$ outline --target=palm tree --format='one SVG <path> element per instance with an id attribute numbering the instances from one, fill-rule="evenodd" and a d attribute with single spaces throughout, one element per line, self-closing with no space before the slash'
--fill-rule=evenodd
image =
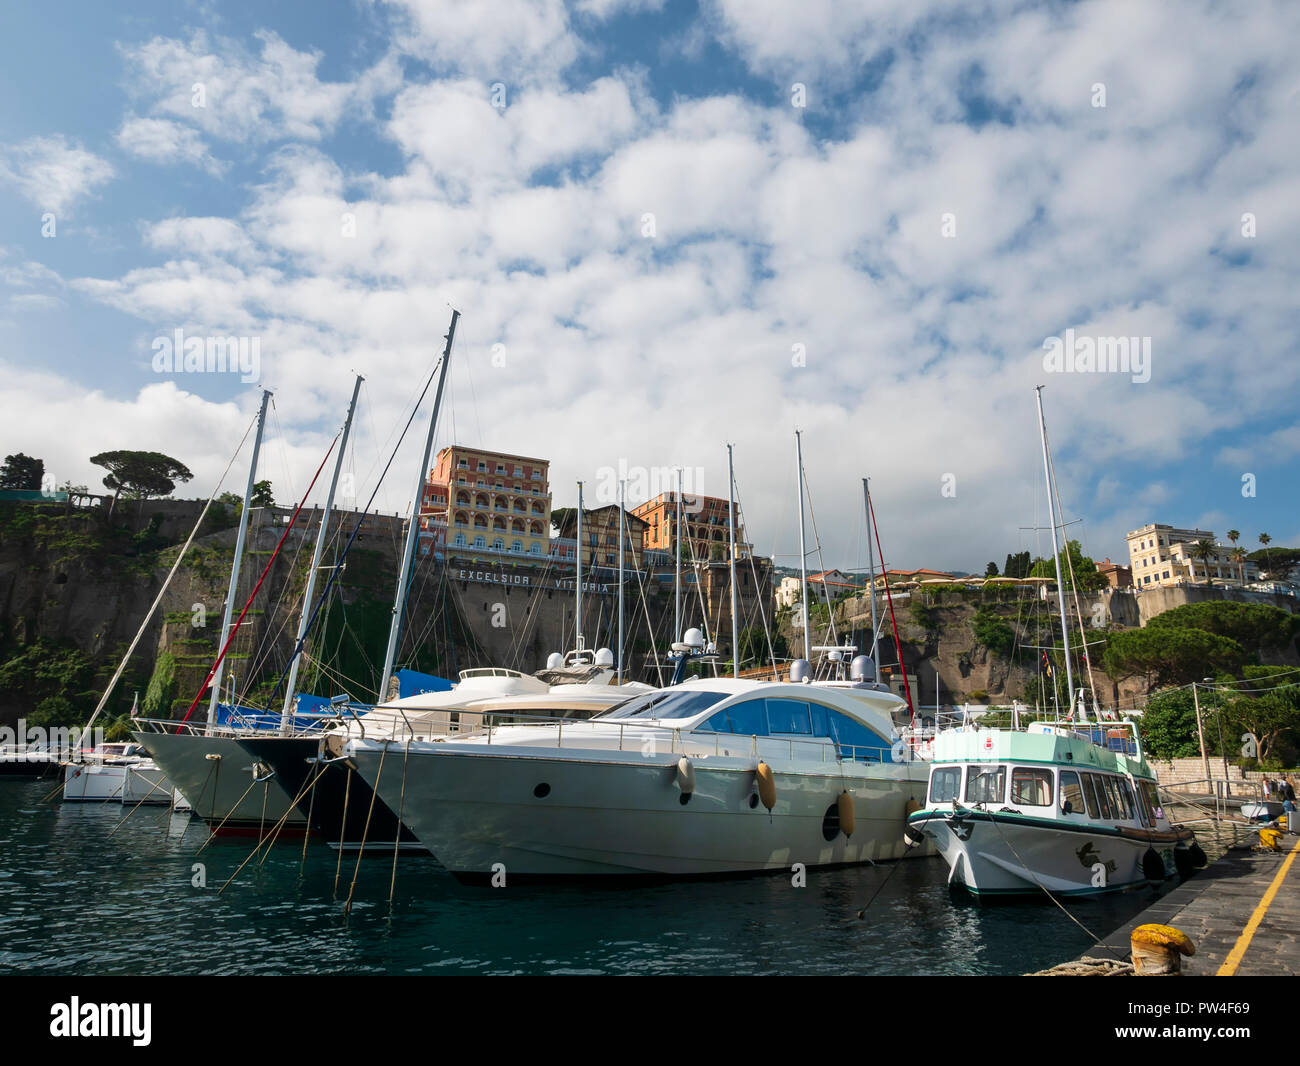
<path id="1" fill-rule="evenodd" d="M 1268 563 L 1267 546 L 1271 541 L 1271 537 L 1266 533 L 1261 533 L 1258 538 L 1259 542 L 1265 548 L 1266 564 Z M 1271 572 L 1271 566 L 1270 569 L 1270 574 Z"/>
<path id="2" fill-rule="evenodd" d="M 1236 546 L 1241 534 L 1237 529 L 1231 529 L 1227 531 L 1226 535 L 1230 542 L 1233 546 L 1234 550 L 1232 554 L 1233 561 L 1239 561 Z M 1241 578 L 1244 584 L 1244 572 Z"/>
<path id="3" fill-rule="evenodd" d="M 1232 560 L 1238 563 L 1242 583 L 1244 586 L 1244 563 L 1247 554 L 1244 548 L 1238 547 L 1232 551 Z"/>
<path id="4" fill-rule="evenodd" d="M 1191 554 L 1195 557 L 1201 560 L 1205 568 L 1205 575 L 1207 584 L 1209 584 L 1209 574 L 1208 563 L 1210 556 L 1216 553 L 1216 546 L 1212 541 L 1207 538 L 1202 538 L 1195 542 L 1191 550 Z"/>

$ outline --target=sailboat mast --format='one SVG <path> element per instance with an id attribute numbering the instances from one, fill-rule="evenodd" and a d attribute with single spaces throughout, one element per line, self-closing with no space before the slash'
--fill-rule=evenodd
<path id="1" fill-rule="evenodd" d="M 737 602 L 736 569 L 736 513 L 734 484 L 733 445 L 728 444 L 729 492 L 730 558 L 730 600 L 732 639 L 733 677 L 739 678 L 739 656 Z"/>
<path id="2" fill-rule="evenodd" d="M 436 429 L 459 312 L 453 309 L 450 325 L 442 358 L 437 387 L 411 508 L 404 551 L 397 586 L 379 691 L 380 702 L 385 702 L 397 651 L 410 573 L 418 535 L 419 516 L 429 470 L 429 462 Z"/>
<path id="3" fill-rule="evenodd" d="M 296 680 L 301 660 L 301 650 L 306 634 L 317 575 L 326 540 L 337 487 L 341 473 L 360 387 L 364 379 L 361 375 L 357 375 L 340 441 L 339 450 L 323 511 L 321 523 L 308 573 L 303 602 L 303 608 L 294 644 L 299 653 L 293 656 L 288 675 L 282 714 L 282 732 L 292 732 L 291 713 L 295 696 Z"/>
<path id="4" fill-rule="evenodd" d="M 675 568 L 674 588 L 675 592 L 675 641 L 682 641 L 681 610 L 681 548 L 682 526 L 681 471 L 678 467 L 677 474 L 676 509 Z"/>
<path id="5" fill-rule="evenodd" d="M 617 674 L 618 685 L 623 683 L 624 618 L 625 544 L 624 532 L 625 520 L 626 480 L 621 480 L 620 485 L 618 515 L 619 525 L 618 547 L 619 569 L 618 617 Z"/>
<path id="6" fill-rule="evenodd" d="M 872 662 L 876 662 L 878 642 L 878 627 L 875 594 L 874 547 L 871 524 L 871 512 L 869 488 L 869 478 L 863 478 L 864 500 L 864 507 L 866 515 L 869 557 L 869 596 L 873 638 L 871 652 Z M 877 680 L 879 675 L 879 669 L 877 664 L 876 668 Z"/>
<path id="7" fill-rule="evenodd" d="M 237 534 L 231 573 L 223 615 L 223 621 L 219 648 L 225 648 L 229 636 L 241 562 L 246 536 L 251 499 L 254 491 L 259 454 L 266 420 L 266 413 L 271 394 L 270 390 L 263 390 L 251 460 Z M 219 700 L 224 662 L 219 660 L 212 682 L 207 721 L 207 732 L 211 731 L 216 719 L 216 711 Z"/>
<path id="8" fill-rule="evenodd" d="M 1070 653 L 1070 640 L 1057 536 L 1056 515 L 1053 501 L 1054 497 L 1053 484 L 1041 394 L 1044 385 L 1035 388 L 1039 418 L 1049 511 L 1049 520 L 1058 591 L 1059 612 L 1063 631 L 1065 664 L 1070 705 L 1069 714 L 1073 715 L 1074 705 L 1074 689 Z"/>
<path id="9" fill-rule="evenodd" d="M 804 659 L 811 662 L 810 625 L 806 560 L 804 514 L 804 486 L 800 431 L 795 431 L 796 447 L 799 512 L 800 567 L 802 592 L 802 615 L 804 642 Z"/>
<path id="10" fill-rule="evenodd" d="M 583 639 L 581 631 L 582 621 L 581 590 L 582 576 L 581 571 L 582 547 L 583 481 L 577 481 L 578 493 L 575 568 L 575 648 L 580 651 L 583 649 Z"/>

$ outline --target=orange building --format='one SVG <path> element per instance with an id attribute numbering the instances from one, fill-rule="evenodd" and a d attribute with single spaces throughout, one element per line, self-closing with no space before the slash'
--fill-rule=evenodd
<path id="1" fill-rule="evenodd" d="M 682 493 L 683 561 L 720 561 L 728 558 L 730 539 L 728 514 L 729 500 Z M 677 527 L 677 493 L 668 491 L 632 509 L 631 513 L 647 523 L 644 549 L 664 551 L 675 554 Z M 750 558 L 753 546 L 744 541 L 744 526 L 737 507 L 737 559 Z"/>
<path id="2" fill-rule="evenodd" d="M 490 551 L 541 561 L 549 556 L 551 498 L 548 477 L 550 461 L 456 445 L 441 449 L 426 484 L 420 525 L 431 532 L 445 520 L 447 551 Z"/>

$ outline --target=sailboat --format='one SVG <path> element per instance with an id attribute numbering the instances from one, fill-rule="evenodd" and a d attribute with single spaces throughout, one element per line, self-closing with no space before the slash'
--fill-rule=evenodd
<path id="1" fill-rule="evenodd" d="M 909 817 L 909 838 L 932 841 L 949 866 L 949 886 L 978 897 L 1023 895 L 1086 896 L 1141 887 L 1204 865 L 1205 858 L 1190 829 L 1171 823 L 1160 800 L 1155 774 L 1145 760 L 1137 727 L 1130 721 L 1089 724 L 1083 711 L 1051 721 L 1032 722 L 1026 729 L 982 729 L 968 723 L 938 732 L 932 744 L 933 761 L 926 804 Z M 1074 692 L 1069 630 L 1057 537 L 1056 497 L 1040 385 L 1037 397 L 1068 690 Z"/>

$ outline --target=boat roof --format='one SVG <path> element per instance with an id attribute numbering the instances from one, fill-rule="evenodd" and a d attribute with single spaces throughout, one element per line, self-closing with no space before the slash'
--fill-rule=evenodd
<path id="1" fill-rule="evenodd" d="M 995 763 L 1050 764 L 1065 768 L 1098 769 L 1150 778 L 1154 775 L 1142 757 L 1109 750 L 1065 729 L 1047 729 L 1033 732 L 989 729 L 950 729 L 939 732 L 933 743 L 933 762 L 937 764 L 953 762 L 968 763 L 984 762 Z"/>

